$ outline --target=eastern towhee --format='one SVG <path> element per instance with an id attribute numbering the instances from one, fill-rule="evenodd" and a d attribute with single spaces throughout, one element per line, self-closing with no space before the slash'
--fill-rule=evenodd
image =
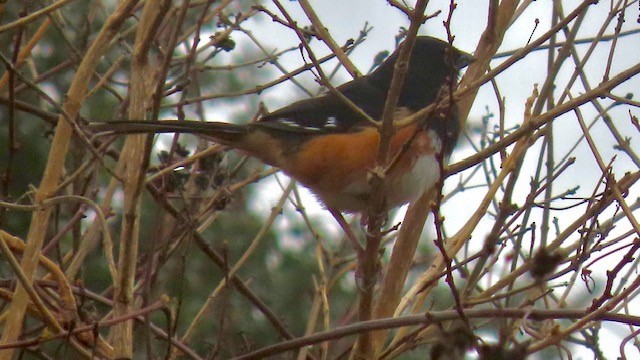
<path id="1" fill-rule="evenodd" d="M 218 122 L 174 121 L 127 121 L 90 124 L 90 128 L 97 132 L 123 133 L 162 132 L 198 133 L 212 137 L 216 142 L 242 151 L 280 169 L 313 191 L 329 209 L 353 213 L 366 211 L 371 190 L 367 174 L 375 165 L 380 134 L 377 128 L 335 94 L 329 92 L 324 95 L 299 101 L 261 117 L 259 121 L 242 125 Z M 385 192 L 387 210 L 414 200 L 435 184 L 440 175 L 440 166 L 436 153 L 446 160 L 451 153 L 460 132 L 460 123 L 455 103 L 447 111 L 411 125 L 396 129 L 391 139 L 390 158 L 394 158 L 404 147 L 403 153 L 386 174 Z M 423 36 L 416 38 L 401 92 L 398 99 L 397 119 L 412 114 L 439 100 L 439 94 L 458 82 L 459 70 L 472 62 L 474 57 L 451 46 L 446 42 L 430 37 Z M 337 90 L 374 120 L 381 120 L 400 47 L 373 72 L 337 87 Z"/>

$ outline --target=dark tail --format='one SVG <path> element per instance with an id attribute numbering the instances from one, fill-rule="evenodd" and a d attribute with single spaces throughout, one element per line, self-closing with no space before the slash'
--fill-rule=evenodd
<path id="1" fill-rule="evenodd" d="M 218 122 L 185 121 L 169 120 L 164 121 L 121 121 L 93 123 L 89 123 L 89 128 L 96 133 L 124 134 L 145 133 L 184 133 L 199 134 L 211 137 L 217 142 L 227 145 L 234 145 L 241 141 L 249 131 L 249 126 Z"/>

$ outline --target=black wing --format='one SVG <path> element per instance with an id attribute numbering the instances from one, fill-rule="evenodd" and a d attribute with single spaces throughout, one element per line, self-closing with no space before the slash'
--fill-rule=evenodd
<path id="1" fill-rule="evenodd" d="M 256 125 L 273 130 L 277 133 L 279 129 L 288 132 L 292 131 L 303 134 L 334 133 L 341 133 L 355 131 L 367 124 L 366 120 L 341 99 L 330 92 L 318 97 L 302 100 L 263 116 Z M 375 86 L 371 85 L 366 76 L 364 76 L 342 85 L 336 89 L 374 120 L 380 120 L 382 113 L 387 93 Z"/>

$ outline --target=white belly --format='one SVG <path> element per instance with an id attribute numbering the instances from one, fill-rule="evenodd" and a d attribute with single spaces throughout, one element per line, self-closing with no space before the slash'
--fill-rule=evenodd
<path id="1" fill-rule="evenodd" d="M 415 200 L 434 185 L 440 177 L 440 166 L 434 156 L 421 156 L 416 159 L 412 170 L 401 176 L 390 177 L 385 185 L 391 190 L 385 192 L 389 195 L 385 200 L 387 205 L 387 209 L 397 207 Z M 347 212 L 360 212 L 367 208 L 371 191 L 371 188 L 366 177 L 362 178 L 352 183 L 341 191 L 338 196 L 331 196 L 334 194 L 323 194 L 318 192 L 320 199 L 329 207 L 341 210 Z"/>
<path id="2" fill-rule="evenodd" d="M 410 172 L 392 182 L 389 186 L 393 186 L 393 191 L 387 192 L 390 194 L 387 200 L 389 208 L 399 206 L 406 203 L 411 202 L 417 199 L 437 182 L 440 176 L 440 165 L 434 156 L 420 156 L 416 161 L 414 166 Z"/>

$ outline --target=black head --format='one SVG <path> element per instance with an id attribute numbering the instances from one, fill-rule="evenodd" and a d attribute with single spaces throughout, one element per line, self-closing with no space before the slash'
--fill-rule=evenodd
<path id="1" fill-rule="evenodd" d="M 459 75 L 460 70 L 474 61 L 473 56 L 457 49 L 446 42 L 432 37 L 420 36 L 416 38 L 410 59 L 407 73 L 404 80 L 403 90 L 400 96 L 398 105 L 416 111 L 427 106 L 435 101 L 442 86 L 451 82 L 456 83 Z M 388 90 L 394 70 L 394 66 L 399 55 L 400 50 L 404 43 L 402 43 L 387 60 L 380 65 L 370 76 L 370 80 L 383 90 Z"/>

